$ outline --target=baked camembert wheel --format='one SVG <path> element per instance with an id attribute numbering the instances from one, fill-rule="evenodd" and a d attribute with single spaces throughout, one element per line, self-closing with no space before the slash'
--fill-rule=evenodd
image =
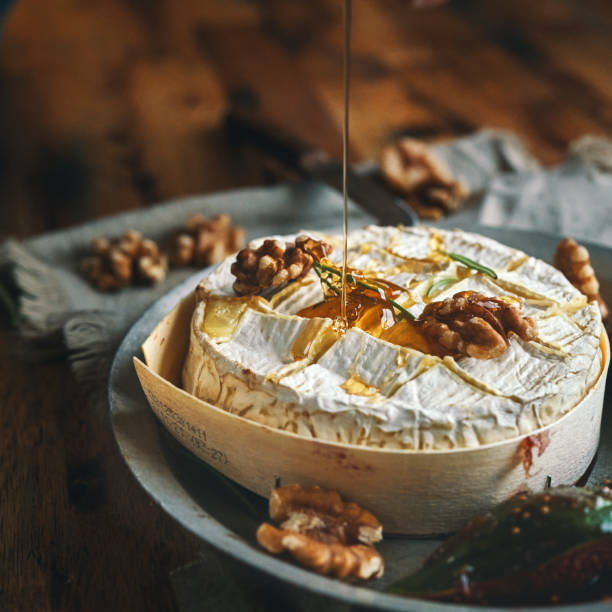
<path id="1" fill-rule="evenodd" d="M 343 238 L 306 232 L 307 237 L 274 237 L 252 243 L 239 258 L 230 257 L 200 283 L 191 326 L 189 351 L 183 369 L 184 390 L 233 414 L 298 435 L 348 444 L 397 449 L 446 449 L 475 447 L 527 434 L 553 422 L 573 409 L 589 391 L 602 372 L 602 323 L 597 303 L 591 303 L 551 265 L 482 236 L 457 230 L 371 226 L 348 235 L 348 326 L 339 325 L 339 275 Z"/>

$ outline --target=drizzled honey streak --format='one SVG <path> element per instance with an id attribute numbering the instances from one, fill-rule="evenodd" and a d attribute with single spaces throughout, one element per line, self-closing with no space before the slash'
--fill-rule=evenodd
<path id="1" fill-rule="evenodd" d="M 434 354 L 433 348 L 414 321 L 409 320 L 397 314 L 388 299 L 395 299 L 406 295 L 406 291 L 400 287 L 388 281 L 377 280 L 384 294 L 385 298 L 375 291 L 358 286 L 347 284 L 346 295 L 346 323 L 348 328 L 356 327 L 377 338 L 402 346 L 414 348 L 424 353 Z M 309 318 L 321 317 L 336 320 L 341 316 L 341 295 L 328 295 L 325 300 L 314 305 L 305 308 L 297 312 L 298 316 Z"/>
<path id="2" fill-rule="evenodd" d="M 398 315 L 388 301 L 375 291 L 347 284 L 347 322 L 348 328 L 356 327 L 373 336 L 397 345 L 416 349 L 424 353 L 435 354 L 434 349 L 420 330 L 417 324 Z M 330 322 L 325 320 L 337 321 L 341 316 L 341 296 L 333 293 L 320 302 L 299 310 L 296 315 L 314 320 L 296 340 L 292 346 L 291 353 L 294 360 L 303 359 L 315 349 L 320 354 L 336 340 L 339 332 L 332 335 Z M 201 329 L 211 337 L 219 340 L 230 339 L 246 307 L 265 312 L 267 300 L 259 296 L 232 297 L 210 296 Z M 394 299 L 406 294 L 405 290 L 389 281 L 377 280 L 384 292 L 385 298 Z M 321 335 L 322 327 L 330 327 L 330 334 Z"/>
<path id="3" fill-rule="evenodd" d="M 330 244 L 301 235 L 293 244 L 267 239 L 259 250 L 243 249 L 230 270 L 240 278 L 246 266 L 259 276 L 269 268 L 279 277 L 284 271 L 286 277 L 296 265 L 285 261 L 287 253 L 300 253 L 305 258 L 297 276 L 301 279 L 311 267 L 319 278 L 324 294 L 324 300 L 298 309 L 295 315 L 313 320 L 327 319 L 332 322 L 334 330 L 339 336 L 351 328 L 361 329 L 373 337 L 439 357 L 467 355 L 480 359 L 488 359 L 499 356 L 509 347 L 508 332 L 514 332 L 526 341 L 535 339 L 535 324 L 530 318 L 521 316 L 521 300 L 506 296 L 500 298 L 488 297 L 474 290 L 461 291 L 441 302 L 432 302 L 431 298 L 439 289 L 458 282 L 470 269 L 494 279 L 499 278 L 494 270 L 463 255 L 438 250 L 433 251 L 434 261 L 440 257 L 459 262 L 463 271 L 456 269 L 456 275 L 433 280 L 422 297 L 426 305 L 417 322 L 409 309 L 416 301 L 410 290 L 386 279 L 343 266 L 340 270 L 325 256 L 333 250 Z M 264 283 L 263 277 L 250 286 L 248 290 L 275 291 L 270 301 L 254 302 L 255 294 L 251 294 L 249 307 L 265 311 L 267 305 L 273 307 L 295 291 L 300 282 L 292 283 L 278 291 Z M 221 305 L 220 311 L 228 310 L 218 321 L 217 329 L 211 331 L 214 337 L 221 337 L 235 327 L 233 319 L 242 315 L 243 308 L 238 301 L 230 307 Z M 308 356 L 310 342 L 303 339 L 304 335 L 320 333 L 320 329 L 310 330 L 312 324 L 300 336 L 291 352 L 295 361 Z M 244 283 L 233 286 L 237 294 Z M 229 314 L 229 322 L 221 320 Z"/>

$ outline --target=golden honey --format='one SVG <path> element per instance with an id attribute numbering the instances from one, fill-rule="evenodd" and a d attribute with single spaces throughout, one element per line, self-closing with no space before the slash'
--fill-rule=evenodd
<path id="1" fill-rule="evenodd" d="M 390 282 L 376 279 L 376 283 L 381 285 L 384 297 L 371 290 L 360 287 L 347 286 L 346 318 L 348 328 L 356 327 L 373 336 L 397 345 L 413 348 L 425 353 L 434 353 L 427 339 L 422 333 L 418 325 L 411 321 L 397 315 L 392 306 L 387 300 L 397 298 L 399 294 L 404 292 L 402 288 Z M 321 317 L 335 320 L 341 318 L 341 296 L 330 296 L 323 301 L 298 311 L 296 315 L 309 318 Z"/>

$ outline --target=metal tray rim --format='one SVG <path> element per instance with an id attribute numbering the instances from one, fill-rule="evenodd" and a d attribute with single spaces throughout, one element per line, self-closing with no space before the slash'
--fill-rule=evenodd
<path id="1" fill-rule="evenodd" d="M 122 377 L 137 379 L 131 359 L 134 354 L 140 354 L 140 345 L 160 319 L 173 308 L 175 304 L 192 290 L 196 283 L 213 268 L 209 268 L 195 273 L 149 307 L 127 333 L 116 353 L 111 368 L 108 389 L 111 422 L 116 442 L 125 461 L 139 483 L 162 508 L 190 532 L 237 560 L 253 566 L 283 581 L 318 594 L 352 604 L 378 610 L 438 612 L 448 611 L 457 612 L 471 610 L 500 610 L 512 608 L 470 606 L 432 602 L 390 595 L 362 586 L 357 586 L 315 574 L 259 550 L 223 525 L 196 503 L 165 463 L 157 430 L 157 420 L 148 406 L 143 392 L 139 389 L 139 396 L 129 397 L 123 388 Z M 140 447 L 135 446 L 133 437 L 124 428 L 120 418 L 129 412 L 129 403 L 138 405 L 141 410 L 136 413 L 143 437 Z M 523 238 L 551 240 L 551 236 L 535 232 L 512 231 L 480 227 L 474 227 L 469 230 L 485 234 L 522 234 Z M 593 602 L 563 606 L 564 611 L 571 612 L 588 609 L 595 612 L 609 608 L 602 602 Z M 520 608 L 535 611 L 555 608 L 551 607 Z M 612 250 L 604 249 L 609 252 L 612 262 Z M 597 250 L 602 246 L 592 245 Z"/>

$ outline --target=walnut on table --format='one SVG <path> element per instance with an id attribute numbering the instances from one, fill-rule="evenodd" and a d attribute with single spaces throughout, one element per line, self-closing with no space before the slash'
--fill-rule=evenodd
<path id="1" fill-rule="evenodd" d="M 243 247 L 245 242 L 245 233 L 243 228 L 231 225 L 231 217 L 226 214 L 221 214 L 209 219 L 200 214 L 194 214 L 187 218 L 184 228 L 175 233 L 171 240 L 170 249 L 170 260 L 173 265 L 188 265 L 205 266 L 220 262 L 227 256 Z"/>
<path id="2" fill-rule="evenodd" d="M 554 258 L 554 266 L 561 271 L 572 284 L 587 297 L 589 301 L 596 301 L 599 306 L 602 318 L 606 323 L 610 317 L 609 309 L 599 292 L 600 285 L 594 271 L 590 263 L 590 258 L 588 250 L 571 238 L 564 238 L 557 246 Z"/>
<path id="3" fill-rule="evenodd" d="M 382 175 L 393 188 L 400 192 L 421 217 L 434 220 L 457 209 L 468 195 L 466 188 L 460 181 L 454 179 L 449 169 L 443 161 L 436 157 L 426 145 L 414 139 L 405 138 L 383 148 L 380 165 Z"/>
<path id="4" fill-rule="evenodd" d="M 152 240 L 142 238 L 141 233 L 135 230 L 130 230 L 117 239 L 109 240 L 104 237 L 99 237 L 93 240 L 91 247 L 93 255 L 85 258 L 81 261 L 81 269 L 85 276 L 98 288 L 105 291 L 111 291 L 126 287 L 136 283 L 143 283 L 154 284 L 160 281 L 165 277 L 167 270 L 167 260 L 160 252 L 156 243 Z"/>
<path id="5" fill-rule="evenodd" d="M 308 488 L 297 485 L 289 485 L 272 491 L 269 506 L 270 517 L 281 525 L 279 529 L 268 523 L 263 523 L 259 528 L 256 535 L 258 543 L 269 552 L 275 554 L 288 553 L 299 563 L 321 574 L 329 574 L 340 578 L 351 577 L 364 580 L 382 576 L 384 569 L 383 557 L 371 546 L 382 539 L 382 526 L 373 515 L 356 504 L 343 502 L 337 491 L 323 489 L 317 486 Z"/>
<path id="6" fill-rule="evenodd" d="M 303 235 L 298 237 L 294 243 L 283 243 L 277 240 L 268 239 L 257 249 L 245 248 L 238 253 L 236 261 L 231 265 L 231 272 L 236 278 L 233 287 L 237 295 L 251 295 L 259 293 L 263 289 L 280 286 L 286 282 L 298 279 L 307 274 L 315 260 L 319 260 L 331 253 L 332 247 L 323 241 L 319 241 Z"/>
<path id="7" fill-rule="evenodd" d="M 429 303 L 422 312 L 417 321 L 423 332 L 441 354 L 455 356 L 466 355 L 479 359 L 488 359 L 497 357 L 504 353 L 509 345 L 507 334 L 512 331 L 525 341 L 536 339 L 536 326 L 532 318 L 522 316 L 520 304 L 486 296 L 472 291 L 457 292 L 450 298 Z"/>

